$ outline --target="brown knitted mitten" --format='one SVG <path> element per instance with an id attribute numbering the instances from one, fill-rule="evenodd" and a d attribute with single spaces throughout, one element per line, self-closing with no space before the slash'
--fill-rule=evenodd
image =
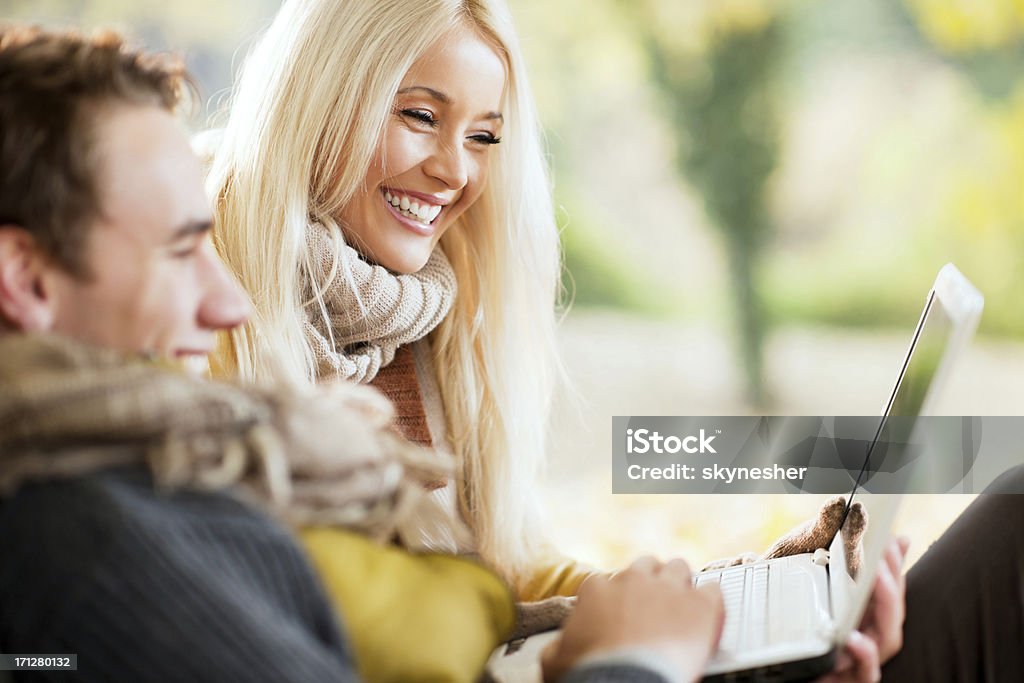
<path id="1" fill-rule="evenodd" d="M 522 602 L 516 603 L 516 622 L 515 627 L 508 641 L 514 641 L 544 632 L 559 628 L 564 620 L 571 612 L 577 601 L 574 597 L 556 597 L 534 602 Z"/>
<path id="2" fill-rule="evenodd" d="M 842 521 L 846 500 L 845 496 L 836 496 L 825 503 L 819 511 L 818 516 L 799 525 L 782 536 L 761 557 L 751 553 L 744 553 L 731 558 L 726 558 L 712 562 L 705 566 L 702 571 L 750 563 L 760 560 L 776 558 L 805 553 L 812 553 L 819 548 L 827 548 Z M 843 537 L 846 560 L 850 575 L 855 578 L 860 568 L 862 551 L 860 542 L 868 521 L 868 515 L 860 502 L 855 502 L 851 508 L 846 523 L 846 532 Z"/>

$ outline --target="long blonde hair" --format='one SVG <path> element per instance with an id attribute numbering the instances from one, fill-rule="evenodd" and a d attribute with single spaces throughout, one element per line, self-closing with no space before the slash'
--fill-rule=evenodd
<path id="1" fill-rule="evenodd" d="M 540 531 L 538 485 L 545 454 L 548 416 L 559 367 L 557 359 L 555 306 L 559 291 L 560 251 L 539 125 L 511 18 L 503 0 L 288 0 L 247 60 L 231 104 L 230 117 L 213 162 L 208 188 L 216 202 L 215 242 L 254 300 L 255 314 L 217 358 L 214 367 L 252 381 L 314 382 L 316 369 L 302 328 L 311 306 L 322 311 L 322 302 L 303 301 L 303 283 L 310 273 L 305 234 L 311 220 L 329 227 L 340 251 L 342 234 L 334 217 L 363 184 L 404 74 L 437 37 L 464 23 L 475 28 L 498 49 L 508 66 L 502 142 L 491 156 L 490 179 L 481 197 L 440 240 L 456 274 L 460 290 L 452 311 L 430 337 L 452 445 L 461 465 L 460 506 L 474 532 L 479 553 L 519 586 L 549 550 Z"/>

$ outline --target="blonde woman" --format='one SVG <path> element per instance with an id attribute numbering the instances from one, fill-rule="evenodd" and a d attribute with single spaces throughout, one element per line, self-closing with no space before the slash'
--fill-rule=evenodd
<path id="1" fill-rule="evenodd" d="M 416 2 L 289 0 L 247 60 L 207 184 L 216 199 L 217 247 L 253 297 L 257 314 L 235 333 L 215 364 L 215 370 L 253 381 L 290 380 L 301 384 L 339 379 L 376 380 L 399 406 L 399 418 L 413 438 L 453 453 L 458 473 L 431 492 L 436 513 L 402 534 L 410 547 L 478 553 L 514 584 L 523 600 L 573 593 L 588 571 L 560 561 L 543 540 L 536 486 L 545 450 L 546 423 L 556 378 L 555 304 L 559 285 L 559 244 L 537 118 L 509 14 L 502 1 L 425 0 Z M 376 375 L 400 362 L 401 371 Z"/>
<path id="2" fill-rule="evenodd" d="M 451 480 L 434 482 L 430 511 L 399 532 L 407 547 L 460 553 L 475 552 L 504 575 L 522 601 L 573 594 L 593 571 L 559 557 L 545 541 L 535 486 L 544 456 L 546 421 L 559 368 L 555 340 L 555 304 L 558 291 L 559 245 L 537 120 L 508 11 L 500 0 L 288 0 L 246 64 L 208 182 L 216 201 L 215 239 L 222 254 L 254 298 L 255 316 L 234 333 L 214 369 L 252 381 L 310 383 L 351 379 L 374 382 L 395 401 L 406 436 L 451 452 L 457 468 Z M 364 584 L 332 586 L 331 566 L 307 531 L 306 544 L 346 618 L 362 661 L 387 667 L 396 659 L 394 628 L 407 625 L 435 592 L 413 584 L 415 608 L 380 629 L 345 604 L 386 580 L 370 571 Z M 490 622 L 500 600 L 477 602 L 478 623 L 457 633 L 456 646 Z M 442 600 L 443 615 L 462 614 L 464 608 Z M 433 621 L 416 633 L 450 631 Z M 466 583 L 460 578 L 451 600 L 466 596 Z M 471 673 L 494 640 L 480 645 Z M 884 661 L 897 649 L 878 640 Z M 424 656 L 409 671 L 425 672 Z M 790 536 L 785 552 L 800 552 Z M 890 602 L 902 605 L 902 592 Z"/>
<path id="3" fill-rule="evenodd" d="M 573 592 L 589 572 L 553 554 L 543 539 L 534 485 L 543 456 L 546 418 L 557 370 L 554 309 L 559 271 L 558 243 L 536 117 L 508 13 L 501 0 L 288 0 L 245 66 L 209 181 L 217 202 L 215 235 L 220 251 L 254 298 L 255 316 L 231 338 L 214 369 L 254 381 L 288 380 L 298 384 L 349 379 L 378 382 L 396 402 L 408 435 L 451 452 L 458 467 L 451 480 L 434 482 L 432 515 L 401 531 L 407 546 L 461 552 L 476 551 L 512 581 L 522 600 Z M 1002 627 L 1021 623 L 1019 564 L 1024 542 L 1020 526 L 1004 524 L 1021 511 L 1015 496 L 982 496 L 912 572 L 904 654 L 891 661 L 885 673 L 900 681 L 927 667 L 929 680 L 983 669 L 979 662 L 991 659 L 992 680 L 1020 680 L 1019 631 Z M 902 546 L 893 542 L 887 550 L 888 580 L 879 580 L 861 628 L 869 636 L 846 654 L 863 664 L 869 639 L 875 648 L 873 666 L 835 673 L 829 680 L 877 679 L 877 666 L 900 650 L 903 618 Z M 394 627 L 372 629 L 346 618 L 363 662 L 386 665 L 413 649 L 397 642 Z M 992 493 L 1024 489 L 1024 466 L 995 484 Z M 493 618 L 494 605 L 483 604 L 477 623 L 458 634 L 456 645 Z M 447 623 L 429 620 L 415 632 L 414 646 L 426 632 L 444 633 Z M 422 608 L 436 592 L 413 582 L 415 608 Z M 1003 633 L 993 658 L 976 633 Z M 380 636 L 375 650 L 358 641 L 365 634 Z M 442 599 L 443 613 L 460 614 L 462 609 Z M 777 544 L 797 553 L 793 535 Z M 950 657 L 935 657 L 935 642 Z M 1017 596 L 1010 600 L 991 600 L 993 594 Z M 461 580 L 451 599 L 466 592 Z M 1004 550 L 996 563 L 991 548 Z"/>
<path id="4" fill-rule="evenodd" d="M 536 492 L 552 392 L 560 370 L 556 353 L 555 308 L 559 283 L 559 244 L 537 118 L 508 10 L 500 0 L 288 0 L 247 61 L 211 171 L 209 187 L 216 200 L 217 247 L 253 297 L 256 313 L 221 352 L 214 370 L 252 381 L 288 380 L 297 383 L 349 380 L 374 383 L 396 403 L 399 424 L 410 439 L 451 453 L 457 466 L 451 481 L 434 481 L 428 510 L 400 532 L 408 548 L 477 554 L 503 574 L 524 602 L 573 593 L 593 570 L 559 557 L 545 541 Z M 784 539 L 779 555 L 805 551 L 800 537 Z"/>

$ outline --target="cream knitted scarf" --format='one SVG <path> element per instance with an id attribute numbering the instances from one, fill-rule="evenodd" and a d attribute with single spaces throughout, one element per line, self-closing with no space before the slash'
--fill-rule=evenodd
<path id="1" fill-rule="evenodd" d="M 450 475 L 450 466 L 441 456 L 409 444 L 390 430 L 391 408 L 377 392 L 347 383 L 331 383 L 310 395 L 279 387 L 272 391 L 205 381 L 137 357 L 86 347 L 59 337 L 0 333 L 0 496 L 10 495 L 26 482 L 77 477 L 108 466 L 147 464 L 158 487 L 186 487 L 210 490 L 232 487 L 294 525 L 337 525 L 378 536 L 390 536 L 403 515 L 411 513 L 425 495 L 422 482 Z"/>
<path id="2" fill-rule="evenodd" d="M 365 383 L 373 379 L 381 369 L 392 361 L 399 346 L 421 339 L 436 327 L 449 312 L 457 291 L 456 278 L 449 262 L 440 248 L 435 248 L 426 265 L 419 272 L 409 275 L 396 275 L 384 268 L 366 262 L 353 248 L 346 245 L 338 256 L 335 276 L 328 287 L 322 287 L 331 274 L 334 263 L 335 243 L 327 229 L 316 222 L 309 226 L 307 237 L 313 281 L 307 284 L 308 317 L 306 333 L 317 363 L 318 376 L 321 380 L 340 378 Z M 317 310 L 314 287 L 321 291 L 325 310 Z"/>

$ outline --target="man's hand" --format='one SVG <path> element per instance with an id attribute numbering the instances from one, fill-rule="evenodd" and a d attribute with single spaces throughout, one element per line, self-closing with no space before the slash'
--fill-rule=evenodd
<path id="1" fill-rule="evenodd" d="M 664 564 L 650 557 L 637 560 L 629 568 L 610 577 L 598 575 L 587 580 L 580 588 L 577 606 L 565 623 L 562 636 L 545 650 L 542 661 L 545 681 L 557 681 L 583 657 L 635 648 L 646 650 L 656 654 L 680 673 L 682 680 L 697 680 L 718 642 L 724 621 L 724 611 L 721 594 L 717 584 L 693 589 L 690 569 L 684 561 L 677 559 Z"/>
<path id="2" fill-rule="evenodd" d="M 834 671 L 821 678 L 817 679 L 816 683 L 877 683 L 881 677 L 878 649 L 874 641 L 859 631 L 853 631 L 847 641 L 844 651 L 840 653 Z"/>
<path id="3" fill-rule="evenodd" d="M 819 680 L 816 683 L 872 683 L 881 679 L 881 666 L 899 651 L 902 645 L 902 630 L 905 614 L 905 581 L 902 571 L 902 565 L 910 542 L 905 536 L 889 541 L 882 561 L 879 566 L 871 596 L 858 631 L 854 631 L 847 642 L 845 650 L 840 654 L 834 671 Z"/>
<path id="4" fill-rule="evenodd" d="M 895 655 L 902 646 L 902 630 L 905 617 L 905 578 L 902 570 L 909 544 L 909 538 L 902 536 L 895 539 L 890 540 L 886 547 L 884 559 L 879 566 L 871 596 L 859 629 L 875 643 L 878 649 L 880 661 L 883 664 Z"/>

